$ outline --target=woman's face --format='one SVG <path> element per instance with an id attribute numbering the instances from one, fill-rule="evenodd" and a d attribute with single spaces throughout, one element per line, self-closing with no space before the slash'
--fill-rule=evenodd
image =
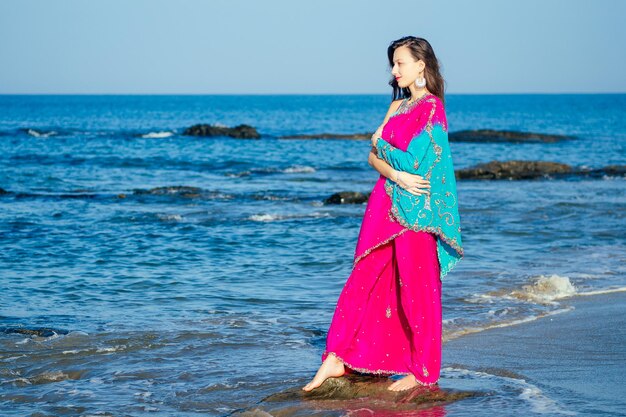
<path id="1" fill-rule="evenodd" d="M 396 79 L 399 87 L 405 88 L 411 85 L 421 75 L 422 77 L 425 66 L 424 61 L 420 60 L 416 61 L 410 52 L 409 48 L 405 46 L 401 46 L 396 48 L 393 55 L 393 61 L 392 74 Z"/>

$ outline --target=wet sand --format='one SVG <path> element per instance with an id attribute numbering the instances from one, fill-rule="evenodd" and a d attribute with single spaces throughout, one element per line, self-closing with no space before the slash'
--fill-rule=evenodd
<path id="1" fill-rule="evenodd" d="M 573 297 L 561 300 L 563 304 L 574 306 L 573 310 L 514 326 L 492 329 L 479 333 L 467 335 L 447 342 L 443 348 L 443 366 L 461 367 L 492 374 L 509 375 L 522 379 L 539 388 L 549 400 L 537 405 L 538 408 L 550 406 L 555 414 L 612 415 L 626 415 L 626 291 L 606 294 Z M 442 386 L 449 385 L 442 381 Z"/>

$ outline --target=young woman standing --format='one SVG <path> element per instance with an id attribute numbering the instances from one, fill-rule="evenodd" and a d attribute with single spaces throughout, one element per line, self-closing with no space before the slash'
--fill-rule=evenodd
<path id="1" fill-rule="evenodd" d="M 352 271 L 340 295 L 328 333 L 321 365 L 314 378 L 302 390 L 309 391 L 319 386 L 327 378 L 340 376 L 350 371 L 386 375 L 406 375 L 387 388 L 396 392 L 420 385 L 436 385 L 440 375 L 442 323 L 441 310 L 441 280 L 463 256 L 455 177 L 447 136 L 447 121 L 444 108 L 444 81 L 440 73 L 438 61 L 430 44 L 423 38 L 408 36 L 392 42 L 388 48 L 388 58 L 392 73 L 393 101 L 383 123 L 373 135 L 369 164 L 381 174 L 370 195 L 359 234 Z"/>

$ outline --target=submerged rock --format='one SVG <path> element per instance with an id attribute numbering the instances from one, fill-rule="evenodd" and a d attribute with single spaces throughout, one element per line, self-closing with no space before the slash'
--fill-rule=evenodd
<path id="1" fill-rule="evenodd" d="M 9 327 L 0 327 L 0 332 L 7 334 L 19 334 L 31 336 L 48 337 L 52 336 L 56 334 L 66 334 L 70 333 L 67 330 L 48 328 L 43 327 L 39 328 L 10 327 Z"/>
<path id="2" fill-rule="evenodd" d="M 206 124 L 196 124 L 184 130 L 183 135 L 194 136 L 203 136 L 207 137 L 220 136 L 226 136 L 235 138 L 250 139 L 259 139 L 261 136 L 254 127 L 244 124 L 233 127 L 228 127 Z"/>
<path id="3" fill-rule="evenodd" d="M 526 143 L 549 143 L 572 139 L 575 137 L 565 135 L 515 131 L 503 130 L 479 129 L 477 130 L 464 130 L 449 133 L 449 141 L 464 142 L 503 142 Z"/>
<path id="4" fill-rule="evenodd" d="M 504 130 L 481 129 L 475 130 L 464 130 L 449 133 L 449 140 L 459 142 L 503 142 L 526 143 L 551 143 L 575 138 L 573 136 L 554 134 L 548 134 L 532 132 L 527 132 Z M 370 139 L 374 132 L 367 132 L 363 133 L 343 134 L 330 133 L 304 134 L 278 136 L 282 139 L 344 139 L 361 140 Z"/>
<path id="5" fill-rule="evenodd" d="M 282 136 L 277 137 L 283 139 L 342 139 L 361 140 L 370 139 L 374 132 L 366 133 L 342 134 L 330 133 L 308 134 L 290 135 Z"/>
<path id="6" fill-rule="evenodd" d="M 324 200 L 324 204 L 359 204 L 366 203 L 369 197 L 369 193 L 365 194 L 360 192 L 339 192 L 332 195 Z"/>
<path id="7" fill-rule="evenodd" d="M 575 168 L 567 164 L 545 161 L 528 161 L 522 160 L 500 161 L 495 160 L 468 168 L 455 171 L 455 177 L 458 179 L 501 179 L 516 180 L 546 178 L 560 178 L 580 176 L 596 178 L 600 178 L 606 175 L 613 176 L 626 176 L 626 166 L 622 165 L 611 165 L 601 168 L 594 169 L 584 168 Z"/>
<path id="8" fill-rule="evenodd" d="M 144 195 L 170 195 L 186 197 L 197 197 L 201 194 L 203 190 L 198 187 L 182 186 L 165 186 L 161 187 L 156 187 L 148 190 L 138 189 L 133 190 L 133 194 Z"/>
<path id="9" fill-rule="evenodd" d="M 456 179 L 529 179 L 547 176 L 548 175 L 570 173 L 572 172 L 572 167 L 566 164 L 543 161 L 525 161 L 521 160 L 499 161 L 495 161 L 479 164 L 473 167 L 459 170 L 455 172 Z"/>
<path id="10" fill-rule="evenodd" d="M 581 175 L 594 177 L 607 175 L 610 176 L 626 176 L 626 165 L 611 165 L 601 168 L 581 171 Z"/>
<path id="11" fill-rule="evenodd" d="M 332 412 L 342 411 L 344 415 L 360 415 L 358 411 L 367 411 L 367 415 L 406 416 L 408 412 L 416 412 L 420 410 L 428 410 L 428 416 L 441 416 L 445 415 L 444 405 L 463 399 L 483 395 L 482 393 L 450 390 L 443 390 L 436 385 L 428 387 L 419 386 L 409 390 L 401 391 L 391 391 L 386 388 L 393 382 L 387 377 L 374 376 L 355 373 L 338 378 L 329 378 L 319 387 L 309 392 L 304 392 L 300 386 L 268 396 L 253 407 L 231 414 L 235 416 L 255 416 L 268 415 L 295 416 L 299 415 L 320 416 L 339 415 Z"/>

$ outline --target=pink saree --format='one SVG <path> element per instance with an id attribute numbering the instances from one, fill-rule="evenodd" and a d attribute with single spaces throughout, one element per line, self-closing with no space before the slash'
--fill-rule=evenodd
<path id="1" fill-rule="evenodd" d="M 440 377 L 442 319 L 440 266 L 437 253 L 437 235 L 423 230 L 413 230 L 404 226 L 391 215 L 392 204 L 391 193 L 385 186 L 386 178 L 381 175 L 374 186 L 366 207 L 356 247 L 353 269 L 339 297 L 326 340 L 326 348 L 322 355 L 322 362 L 331 353 L 344 363 L 347 371 L 377 374 L 413 374 L 421 385 L 434 385 Z M 426 96 L 411 105 L 402 107 L 387 121 L 381 136 L 388 142 L 399 149 L 406 150 L 412 138 L 429 123 L 433 123 L 433 116 L 441 123 L 445 123 L 445 114 L 434 115 L 430 106 L 423 106 Z"/>

